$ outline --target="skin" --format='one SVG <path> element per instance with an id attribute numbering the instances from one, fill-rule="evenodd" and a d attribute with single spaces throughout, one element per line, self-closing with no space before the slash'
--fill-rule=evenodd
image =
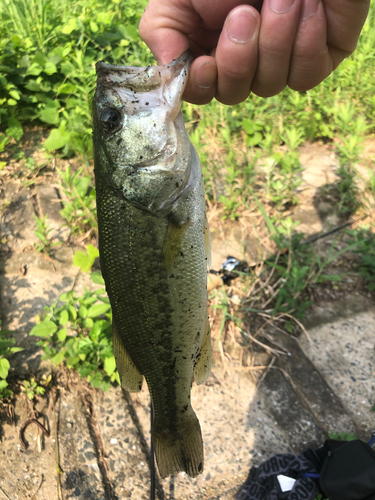
<path id="1" fill-rule="evenodd" d="M 287 86 L 300 92 L 313 88 L 321 82 L 347 57 L 354 51 L 368 12 L 370 0 L 165 0 L 150 0 L 139 25 L 140 34 L 160 64 L 165 64 L 178 57 L 189 48 L 193 51 L 195 58 L 191 68 L 189 80 L 183 97 L 186 101 L 196 104 L 208 104 L 214 97 L 220 102 L 230 105 L 244 101 L 252 91 L 263 98 L 278 94 Z"/>

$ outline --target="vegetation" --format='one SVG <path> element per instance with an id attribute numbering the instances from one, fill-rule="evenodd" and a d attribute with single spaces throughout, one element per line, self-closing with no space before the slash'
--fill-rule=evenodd
<path id="1" fill-rule="evenodd" d="M 248 327 L 253 314 L 268 321 L 281 321 L 283 328 L 290 332 L 305 314 L 311 302 L 311 294 L 317 287 L 327 284 L 334 286 L 346 276 L 330 271 L 330 265 L 344 254 L 354 252 L 357 256 L 357 269 L 369 291 L 373 292 L 375 275 L 372 214 L 375 192 L 375 176 L 371 171 L 365 189 L 359 187 L 356 165 L 364 149 L 365 138 L 375 132 L 375 17 L 374 2 L 355 55 L 344 61 L 334 73 L 315 89 L 300 93 L 285 89 L 280 95 L 265 99 L 252 95 L 241 105 L 226 107 L 214 101 L 206 106 L 183 105 L 183 112 L 190 137 L 201 158 L 208 203 L 219 207 L 222 219 L 238 220 L 246 213 L 257 211 L 262 214 L 273 251 L 265 257 L 263 263 L 241 277 L 241 304 L 235 307 L 225 288 L 215 293 L 211 303 L 221 315 L 219 341 L 230 322 L 237 328 L 244 344 L 252 337 Z M 137 26 L 147 0 L 88 0 L 53 2 L 49 0 L 3 0 L 0 12 L 0 169 L 5 168 L 12 157 L 23 164 L 15 174 L 28 185 L 43 174 L 46 166 L 57 173 L 63 195 L 61 212 L 73 237 L 93 237 L 97 235 L 95 192 L 92 170 L 92 148 L 91 103 L 96 83 L 95 62 L 102 59 L 110 63 L 142 66 L 154 63 L 151 54 L 139 37 Z M 38 337 L 46 358 L 56 365 L 64 362 L 99 387 L 105 388 L 118 379 L 112 350 L 110 306 L 103 287 L 95 292 L 86 291 L 79 297 L 72 289 L 47 308 L 30 334 Z M 334 200 L 341 218 L 346 219 L 356 212 L 367 216 L 366 225 L 348 232 L 345 247 L 337 249 L 335 240 L 324 257 L 311 245 L 306 245 L 296 223 L 289 218 L 288 210 L 298 203 L 298 189 L 302 181 L 302 168 L 299 157 L 299 148 L 305 141 L 320 141 L 331 144 L 339 158 L 338 180 L 320 193 L 322 199 Z M 39 147 L 43 157 L 41 163 L 24 153 L 22 145 L 24 132 L 32 126 L 43 127 L 48 132 Z M 51 256 L 54 249 L 46 216 L 37 220 L 37 250 Z M 0 353 L 0 396 L 5 394 L 10 355 L 16 350 L 7 338 Z M 89 272 L 98 252 L 89 245 L 86 253 L 77 252 L 74 261 L 84 272 Z M 65 164 L 64 168 L 55 169 L 52 159 L 69 158 L 79 157 L 80 168 Z M 100 286 L 103 282 L 99 273 L 91 273 L 93 281 Z"/>
<path id="2" fill-rule="evenodd" d="M 62 294 L 57 301 L 48 306 L 37 324 L 31 331 L 30 335 L 40 337 L 38 345 L 42 346 L 44 353 L 44 359 L 49 359 L 53 365 L 58 365 L 65 361 L 67 367 L 76 369 L 81 376 L 86 378 L 95 387 L 107 390 L 114 381 L 119 382 L 119 378 L 113 353 L 111 321 L 112 316 L 109 301 L 104 288 L 100 288 L 94 292 L 85 290 L 83 296 L 77 296 L 74 291 Z M 79 251 L 75 253 L 74 262 L 83 272 L 89 272 L 99 252 L 90 244 L 86 253 Z M 93 272 L 90 277 L 94 283 L 104 286 L 104 281 L 100 272 Z"/>
<path id="3" fill-rule="evenodd" d="M 12 332 L 5 330 L 1 330 L 1 321 L 0 323 L 0 403 L 2 398 L 6 398 L 10 397 L 13 393 L 8 387 L 7 377 L 9 373 L 10 367 L 10 363 L 8 358 L 12 355 L 23 350 L 22 348 L 15 346 L 15 339 L 11 336 Z"/>

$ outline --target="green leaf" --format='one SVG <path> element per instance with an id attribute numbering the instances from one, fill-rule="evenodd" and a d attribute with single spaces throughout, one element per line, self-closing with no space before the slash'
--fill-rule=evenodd
<path id="1" fill-rule="evenodd" d="M 44 321 L 40 323 L 33 327 L 29 334 L 30 335 L 45 338 L 52 336 L 58 329 L 57 325 L 54 322 L 50 321 Z"/>
<path id="2" fill-rule="evenodd" d="M 67 24 L 63 26 L 62 30 L 61 30 L 63 34 L 65 34 L 70 35 L 77 27 L 77 21 L 75 18 L 71 18 Z"/>
<path id="3" fill-rule="evenodd" d="M 58 339 L 62 342 L 64 342 L 67 336 L 67 329 L 65 328 L 63 328 L 59 330 L 57 334 Z"/>
<path id="4" fill-rule="evenodd" d="M 88 317 L 91 318 L 97 317 L 105 313 L 111 308 L 110 304 L 107 304 L 103 303 L 101 304 L 96 304 L 91 307 L 88 312 Z"/>
<path id="5" fill-rule="evenodd" d="M 69 83 L 65 83 L 56 88 L 57 95 L 58 94 L 70 94 L 75 92 L 76 91 L 76 87 L 73 84 Z"/>
<path id="6" fill-rule="evenodd" d="M 93 21 L 90 21 L 90 28 L 93 33 L 96 33 L 98 30 L 99 29 L 97 23 Z"/>
<path id="7" fill-rule="evenodd" d="M 60 103 L 57 99 L 56 101 L 48 100 L 48 101 L 45 108 L 44 109 L 40 111 L 39 116 L 42 121 L 49 124 L 53 125 L 57 125 L 59 122 L 59 113 Z M 49 140 L 47 139 L 46 143 Z M 53 148 L 56 149 L 58 148 Z"/>
<path id="8" fill-rule="evenodd" d="M 46 74 L 51 75 L 57 73 L 57 69 L 56 65 L 52 62 L 47 62 L 45 65 L 43 70 Z"/>
<path id="9" fill-rule="evenodd" d="M 122 27 L 125 29 L 121 30 L 124 32 L 125 37 L 133 41 L 135 41 L 139 40 L 139 33 L 136 25 L 127 25 Z"/>
<path id="10" fill-rule="evenodd" d="M 77 312 L 73 305 L 69 304 L 68 305 L 68 309 L 71 321 L 75 321 L 77 317 Z"/>
<path id="11" fill-rule="evenodd" d="M 69 319 L 69 314 L 67 310 L 65 309 L 63 310 L 62 310 L 59 316 L 59 321 L 62 326 L 64 326 L 68 323 Z"/>
<path id="12" fill-rule="evenodd" d="M 10 138 L 3 134 L 0 134 L 0 152 L 4 151 L 5 146 L 9 143 L 10 139 Z"/>
<path id="13" fill-rule="evenodd" d="M 75 252 L 73 259 L 73 265 L 77 267 L 81 267 L 84 272 L 87 268 L 87 272 L 91 267 L 90 264 L 91 260 L 88 255 L 84 252 L 80 250 L 79 250 Z"/>
<path id="14" fill-rule="evenodd" d="M 99 252 L 93 245 L 89 244 L 87 248 L 87 254 L 82 251 L 78 250 L 74 255 L 73 260 L 73 265 L 81 268 L 83 272 L 88 272 L 91 268 L 95 260 L 95 258 L 99 256 Z"/>
<path id="15" fill-rule="evenodd" d="M 67 357 L 66 363 L 67 361 L 67 366 L 70 367 L 75 365 L 81 361 L 79 356 L 77 354 L 76 356 L 72 356 L 68 358 Z"/>
<path id="16" fill-rule="evenodd" d="M 91 258 L 95 260 L 95 258 L 99 257 L 99 252 L 97 248 L 96 248 L 91 244 L 90 243 L 87 247 L 87 252 L 90 257 Z"/>
<path id="17" fill-rule="evenodd" d="M 112 375 L 116 368 L 116 363 L 115 358 L 116 357 L 113 356 L 105 358 L 104 363 L 104 371 L 110 376 Z"/>
<path id="18" fill-rule="evenodd" d="M 100 285 L 104 285 L 105 283 L 101 272 L 97 271 L 90 273 L 90 276 L 93 282 Z"/>
<path id="19" fill-rule="evenodd" d="M 7 376 L 10 368 L 10 364 L 8 360 L 5 358 L 0 358 L 0 376 L 2 379 L 6 379 Z"/>
<path id="20" fill-rule="evenodd" d="M 79 316 L 83 319 L 85 319 L 87 317 L 88 313 L 88 311 L 86 307 L 82 305 L 81 305 L 78 311 Z"/>
<path id="21" fill-rule="evenodd" d="M 11 348 L 10 349 L 10 353 L 12 354 L 16 354 L 14 353 L 20 352 L 24 350 L 24 348 L 18 347 L 13 347 Z"/>
<path id="22" fill-rule="evenodd" d="M 9 117 L 8 122 L 8 127 L 6 130 L 6 134 L 11 137 L 18 141 L 20 140 L 23 134 L 23 129 L 21 124 L 17 119 L 13 117 Z"/>
<path id="23" fill-rule="evenodd" d="M 16 100 L 20 100 L 20 96 L 21 97 L 19 92 L 17 92 L 19 91 L 14 89 L 10 91 L 9 94 L 12 97 Z"/>
<path id="24" fill-rule="evenodd" d="M 70 133 L 65 130 L 65 125 L 60 125 L 59 129 L 53 129 L 50 134 L 49 138 L 45 142 L 45 146 L 49 152 L 63 147 L 69 142 L 70 138 Z"/>
<path id="25" fill-rule="evenodd" d="M 66 350 L 65 349 L 61 349 L 56 355 L 51 358 L 51 363 L 57 365 L 61 364 L 61 363 L 64 359 L 66 354 Z"/>
<path id="26" fill-rule="evenodd" d="M 83 327 L 88 329 L 93 327 L 94 323 L 92 319 L 89 317 L 83 320 Z"/>

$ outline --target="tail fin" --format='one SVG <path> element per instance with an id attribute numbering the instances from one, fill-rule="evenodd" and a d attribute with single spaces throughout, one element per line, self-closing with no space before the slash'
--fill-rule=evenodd
<path id="1" fill-rule="evenodd" d="M 172 433 L 157 430 L 157 426 L 155 424 L 153 440 L 154 438 L 155 453 L 159 471 L 161 477 L 164 478 L 184 470 L 190 477 L 195 477 L 203 471 L 204 460 L 203 443 L 200 426 L 197 416 L 194 413 L 190 416 L 188 425 L 179 431 Z"/>

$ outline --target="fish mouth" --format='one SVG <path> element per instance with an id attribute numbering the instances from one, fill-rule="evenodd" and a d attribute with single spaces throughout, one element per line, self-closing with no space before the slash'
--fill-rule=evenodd
<path id="1" fill-rule="evenodd" d="M 167 170 L 170 170 L 164 166 L 171 164 L 175 159 L 176 153 L 173 153 L 164 159 L 162 155 L 159 155 L 152 159 L 144 162 L 141 162 L 133 166 L 139 171 L 152 172 Z"/>
<path id="2" fill-rule="evenodd" d="M 185 77 L 182 82 L 183 86 L 186 85 L 190 66 L 193 60 L 193 55 L 189 49 L 179 57 L 168 64 L 160 66 L 136 67 L 111 65 L 102 61 L 96 62 L 96 71 L 98 79 L 98 84 L 102 84 L 106 87 L 111 86 L 126 88 L 133 92 L 147 92 L 158 88 L 165 84 L 166 80 L 172 80 L 184 69 Z"/>

